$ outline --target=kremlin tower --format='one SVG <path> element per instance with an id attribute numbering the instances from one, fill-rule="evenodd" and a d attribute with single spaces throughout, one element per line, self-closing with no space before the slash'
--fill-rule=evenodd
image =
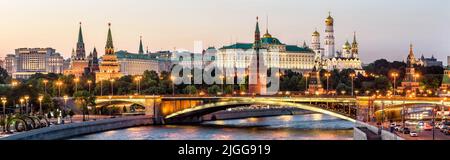
<path id="1" fill-rule="evenodd" d="M 261 42 L 261 38 L 259 26 L 258 17 L 257 18 L 255 33 L 255 39 L 253 45 L 254 53 L 251 59 L 252 59 L 250 63 L 249 70 L 249 93 L 251 93 L 255 95 L 258 95 L 265 94 L 266 90 L 265 80 L 263 75 L 262 74 L 264 73 L 260 73 L 261 68 L 264 67 L 264 62 L 262 54 L 260 51 L 262 48 Z M 267 37 L 271 37 L 267 29 L 267 33 L 263 36 Z"/>
<path id="2" fill-rule="evenodd" d="M 109 22 L 108 27 L 109 25 L 107 40 L 105 48 L 105 54 L 102 58 L 102 62 L 99 67 L 99 72 L 96 73 L 96 82 L 113 79 L 117 79 L 123 76 L 123 75 L 120 71 L 120 65 L 118 62 L 117 56 L 115 54 L 111 30 L 111 25 Z"/>
<path id="3" fill-rule="evenodd" d="M 89 65 L 89 61 L 86 59 L 85 48 L 82 31 L 81 22 L 80 23 L 80 24 L 78 36 L 78 40 L 76 46 L 76 52 L 73 48 L 72 51 L 72 53 L 70 67 L 69 69 L 64 71 L 64 74 L 67 75 L 73 75 L 77 77 L 79 77 L 86 73 L 86 69 L 88 69 Z"/>

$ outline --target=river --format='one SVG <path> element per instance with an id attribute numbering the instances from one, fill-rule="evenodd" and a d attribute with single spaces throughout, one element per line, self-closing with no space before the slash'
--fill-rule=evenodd
<path id="1" fill-rule="evenodd" d="M 350 122 L 326 115 L 320 114 L 307 114 L 305 115 L 291 115 L 268 117 L 252 118 L 229 120 L 211 121 L 196 125 L 175 125 L 134 127 L 130 128 L 103 132 L 72 138 L 72 140 L 353 140 L 353 129 L 354 123 Z"/>

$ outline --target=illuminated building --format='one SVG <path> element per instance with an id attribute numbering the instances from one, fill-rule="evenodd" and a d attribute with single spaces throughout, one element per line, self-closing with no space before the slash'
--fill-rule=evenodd
<path id="1" fill-rule="evenodd" d="M 27 79 L 31 76 L 37 73 L 47 74 L 48 73 L 56 73 L 58 74 L 63 72 L 63 58 L 60 54 L 55 52 L 55 49 L 51 48 L 20 48 L 15 50 L 15 55 L 8 55 L 7 60 L 7 69 L 13 70 L 12 75 L 13 79 Z"/>
<path id="2" fill-rule="evenodd" d="M 109 25 L 107 40 L 105 48 L 105 54 L 102 58 L 102 60 L 99 67 L 99 71 L 95 73 L 96 77 L 96 82 L 102 81 L 104 80 L 117 79 L 123 76 L 123 75 L 120 71 L 120 65 L 118 61 L 118 59 L 114 51 L 113 41 L 112 37 L 111 28 L 110 29 L 111 25 L 109 22 L 108 27 Z"/>

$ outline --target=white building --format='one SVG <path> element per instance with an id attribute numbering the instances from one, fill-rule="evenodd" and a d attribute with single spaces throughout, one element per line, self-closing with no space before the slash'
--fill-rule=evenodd
<path id="1" fill-rule="evenodd" d="M 160 73 L 159 65 L 158 61 L 147 54 L 142 54 L 130 53 L 126 51 L 117 51 L 116 54 L 118 61 L 120 65 L 120 71 L 121 71 L 123 75 L 141 75 L 147 70 L 151 71 L 155 71 L 158 73 Z"/>
<path id="2" fill-rule="evenodd" d="M 315 31 L 312 35 L 312 40 L 311 44 L 312 48 L 316 54 L 316 60 L 321 66 L 321 68 L 328 70 L 332 70 L 336 69 L 338 70 L 349 69 L 353 69 L 360 73 L 364 72 L 362 69 L 362 63 L 359 57 L 359 45 L 356 40 L 356 32 L 353 36 L 353 41 L 351 44 L 347 41 L 343 46 L 341 51 L 336 51 L 335 47 L 334 26 L 334 19 L 329 15 L 325 21 L 326 28 L 325 29 L 325 47 L 321 49 L 320 42 L 320 36 L 319 32 Z"/>
<path id="3" fill-rule="evenodd" d="M 31 76 L 37 73 L 41 73 L 45 74 L 50 73 L 56 73 L 58 74 L 63 72 L 63 58 L 60 54 L 55 52 L 55 49 L 49 48 L 20 48 L 15 50 L 15 55 L 7 55 L 8 64 L 9 70 L 12 70 L 12 77 L 16 79 L 27 79 Z"/>
<path id="4" fill-rule="evenodd" d="M 257 27 L 255 33 L 258 42 L 251 43 L 237 43 L 220 48 L 217 53 L 217 67 L 223 67 L 224 70 L 231 69 L 247 69 L 250 65 L 255 49 L 255 43 L 257 43 L 261 45 L 259 52 L 262 53 L 263 58 L 265 67 L 270 68 L 278 68 L 282 70 L 290 70 L 298 72 L 303 72 L 311 70 L 314 66 L 315 62 L 315 52 L 310 48 L 306 46 L 288 45 L 283 43 L 278 39 L 269 34 L 268 29 L 267 29 L 265 34 L 259 39 L 259 27 L 257 23 Z"/>

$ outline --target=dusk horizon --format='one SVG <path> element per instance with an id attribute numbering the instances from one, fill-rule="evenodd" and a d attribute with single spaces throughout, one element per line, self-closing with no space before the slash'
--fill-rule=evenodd
<path id="1" fill-rule="evenodd" d="M 361 61 L 366 64 L 382 58 L 392 61 L 404 61 L 409 49 L 409 43 L 413 44 L 416 57 L 423 55 L 427 57 L 433 56 L 446 63 L 446 57 L 450 51 L 449 47 L 450 23 L 444 19 L 450 19 L 450 11 L 446 10 L 450 3 L 446 1 L 435 0 L 431 2 L 417 1 L 400 1 L 390 2 L 349 0 L 344 3 L 324 0 L 312 2 L 283 1 L 282 5 L 273 1 L 265 1 L 260 3 L 250 0 L 242 2 L 208 1 L 203 0 L 190 2 L 178 1 L 169 1 L 165 2 L 157 1 L 76 1 L 69 3 L 50 0 L 38 1 L 8 1 L 2 0 L 0 12 L 3 19 L 0 23 L 4 27 L 0 31 L 0 57 L 4 57 L 8 54 L 14 54 L 14 49 L 21 48 L 52 47 L 66 58 L 70 57 L 72 50 L 76 45 L 79 25 L 81 21 L 86 47 L 86 53 L 91 52 L 95 46 L 99 52 L 99 56 L 104 55 L 108 23 L 112 23 L 111 27 L 116 50 L 124 50 L 137 53 L 139 45 L 139 37 L 142 36 L 144 49 L 148 48 L 152 52 L 163 50 L 185 49 L 193 52 L 194 41 L 202 41 L 205 48 L 212 46 L 219 48 L 237 42 L 252 43 L 255 19 L 259 15 L 261 30 L 265 33 L 268 16 L 269 32 L 283 43 L 302 46 L 304 41 L 310 46 L 312 33 L 316 29 L 320 34 L 324 34 L 325 26 L 324 21 L 330 11 L 335 20 L 336 48 L 340 51 L 346 40 L 351 41 L 356 31 L 359 44 Z M 100 4 L 108 4 L 108 7 L 98 7 Z M 244 7 L 250 5 L 254 8 Z M 46 7 L 49 9 L 38 10 Z"/>

